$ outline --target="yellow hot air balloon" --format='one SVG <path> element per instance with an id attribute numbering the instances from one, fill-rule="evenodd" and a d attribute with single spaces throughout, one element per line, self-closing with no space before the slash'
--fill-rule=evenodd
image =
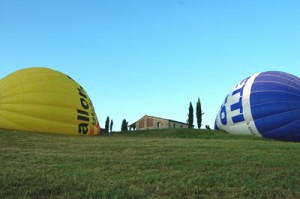
<path id="1" fill-rule="evenodd" d="M 100 126 L 98 122 L 94 107 L 88 95 L 84 89 L 70 77 L 60 72 L 51 69 L 39 67 L 34 67 L 17 71 L 0 80 L 0 128 L 39 132 L 75 135 L 100 135 Z"/>

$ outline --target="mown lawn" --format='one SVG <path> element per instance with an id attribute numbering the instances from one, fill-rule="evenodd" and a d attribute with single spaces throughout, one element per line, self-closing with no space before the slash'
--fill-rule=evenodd
<path id="1" fill-rule="evenodd" d="M 159 130 L 139 132 L 115 133 L 98 137 L 88 137 L 18 132 L 14 131 L 0 130 L 0 198 L 300 198 L 300 143 L 284 142 L 252 137 L 234 136 L 218 131 L 182 129 L 176 130 Z"/>

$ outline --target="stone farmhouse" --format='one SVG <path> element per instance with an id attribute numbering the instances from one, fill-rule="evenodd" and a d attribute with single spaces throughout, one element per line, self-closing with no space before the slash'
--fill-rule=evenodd
<path id="1" fill-rule="evenodd" d="M 181 122 L 169 119 L 166 119 L 152 116 L 146 115 L 144 116 L 136 122 L 130 125 L 129 124 L 129 129 L 132 130 L 138 130 L 155 129 L 159 129 L 176 128 L 188 128 L 188 124 L 186 123 Z"/>

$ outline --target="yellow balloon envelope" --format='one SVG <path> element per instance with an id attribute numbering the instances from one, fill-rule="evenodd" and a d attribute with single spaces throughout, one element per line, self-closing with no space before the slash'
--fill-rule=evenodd
<path id="1" fill-rule="evenodd" d="M 47 68 L 35 67 L 17 71 L 0 80 L 0 128 L 39 132 L 75 135 L 100 135 L 100 126 L 98 122 L 94 107 L 88 95 L 84 89 L 70 77 L 60 72 Z"/>

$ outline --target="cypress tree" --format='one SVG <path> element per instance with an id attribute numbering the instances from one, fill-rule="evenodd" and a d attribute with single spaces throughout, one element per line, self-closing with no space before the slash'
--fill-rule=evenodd
<path id="1" fill-rule="evenodd" d="M 108 115 L 105 123 L 105 130 L 108 134 L 109 130 L 109 117 Z"/>
<path id="2" fill-rule="evenodd" d="M 123 119 L 121 129 L 121 131 L 127 131 L 128 130 L 127 125 L 128 127 L 128 122 L 126 122 L 126 119 Z"/>
<path id="3" fill-rule="evenodd" d="M 113 120 L 111 118 L 110 128 L 110 132 L 112 132 L 113 126 Z"/>
<path id="4" fill-rule="evenodd" d="M 200 129 L 202 125 L 202 115 L 205 113 L 202 113 L 200 98 L 199 97 L 196 105 L 196 111 L 197 123 L 198 129 Z"/>
<path id="5" fill-rule="evenodd" d="M 190 103 L 189 109 L 188 120 L 188 126 L 189 128 L 193 128 L 193 107 L 191 101 Z"/>

